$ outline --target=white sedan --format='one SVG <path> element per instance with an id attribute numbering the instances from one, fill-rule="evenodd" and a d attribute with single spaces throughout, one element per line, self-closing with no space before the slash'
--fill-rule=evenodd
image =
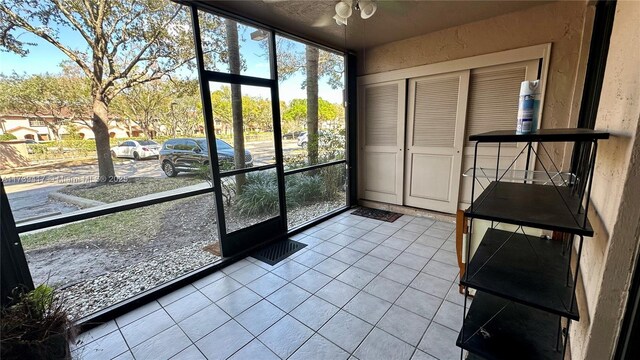
<path id="1" fill-rule="evenodd" d="M 160 145 L 154 141 L 150 140 L 143 140 L 137 141 L 131 140 L 127 140 L 116 146 L 111 148 L 111 154 L 113 158 L 118 157 L 131 158 L 138 160 L 148 158 L 158 158 L 159 154 Z"/>

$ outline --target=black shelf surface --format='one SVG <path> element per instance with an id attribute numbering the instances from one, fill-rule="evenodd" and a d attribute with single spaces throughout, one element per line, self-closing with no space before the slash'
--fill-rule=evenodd
<path id="1" fill-rule="evenodd" d="M 573 295 L 573 284 L 572 277 L 567 287 L 567 270 L 569 259 L 568 251 L 563 257 L 562 252 L 563 242 L 557 240 L 547 239 L 495 229 L 488 229 L 467 268 L 469 278 L 461 280 L 461 284 L 472 288 L 575 320 L 579 320 L 578 308 Z M 573 308 L 569 307 L 573 297 Z"/>
<path id="2" fill-rule="evenodd" d="M 557 351 L 556 346 L 559 322 L 559 316 L 478 291 L 471 305 L 456 343 L 460 347 L 488 360 L 562 360 L 562 350 Z M 482 327 L 483 331 L 477 331 Z M 464 340 L 462 336 L 464 332 Z"/>
<path id="3" fill-rule="evenodd" d="M 578 213 L 579 198 L 571 194 L 573 188 L 567 187 L 556 187 L 552 185 L 543 185 L 493 181 L 485 189 L 471 206 L 464 212 L 468 217 L 501 222 L 555 231 L 565 232 L 579 235 L 592 236 L 593 230 L 588 220 L 583 228 L 584 210 L 580 204 L 580 213 Z"/>
<path id="4" fill-rule="evenodd" d="M 469 141 L 488 142 L 563 142 L 590 141 L 609 138 L 609 133 L 590 129 L 578 128 L 564 128 L 560 129 L 542 129 L 526 134 L 516 134 L 516 130 L 504 131 L 493 131 L 469 136 Z"/>

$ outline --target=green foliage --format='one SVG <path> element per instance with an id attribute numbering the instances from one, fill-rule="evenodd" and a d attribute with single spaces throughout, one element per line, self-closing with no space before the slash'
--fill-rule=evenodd
<path id="1" fill-rule="evenodd" d="M 65 127 L 67 134 L 68 139 L 73 140 L 81 140 L 81 138 L 77 124 L 72 123 L 68 123 Z"/>
<path id="2" fill-rule="evenodd" d="M 241 215 L 248 216 L 254 216 L 268 214 L 273 214 L 277 212 L 279 207 L 279 201 L 277 179 L 273 173 L 267 172 L 256 172 L 247 174 L 246 182 L 242 189 L 241 193 L 237 195 L 236 199 L 235 208 Z"/>
<path id="3" fill-rule="evenodd" d="M 119 93 L 136 86 L 187 70 L 195 66 L 191 23 L 188 8 L 170 1 L 153 1 L 147 0 L 121 1 L 98 0 L 92 1 L 71 0 L 62 2 L 14 0 L 0 2 L 0 31 L 3 35 L 0 50 L 26 56 L 36 43 L 25 41 L 24 32 L 29 33 L 54 46 L 67 56 L 74 69 L 83 77 L 90 88 L 91 99 L 90 116 L 104 126 L 109 126 L 109 105 Z M 99 175 L 107 177 L 115 174 L 112 161 L 108 154 L 98 154 Z M 104 131 L 96 134 L 100 143 L 108 143 L 108 132 Z M 214 43 L 209 57 L 220 53 L 220 46 Z M 65 36 L 71 32 L 78 36 Z"/>
<path id="4" fill-rule="evenodd" d="M 321 131 L 316 139 L 309 138 L 309 141 L 316 141 L 318 144 L 318 162 L 310 165 L 306 150 L 295 152 L 290 153 L 284 156 L 284 165 L 286 169 L 295 169 L 305 167 L 311 165 L 320 164 L 345 159 L 345 153 L 346 144 L 345 135 L 345 129 L 333 131 Z"/>
<path id="5" fill-rule="evenodd" d="M 29 309 L 32 310 L 32 314 L 34 318 L 41 319 L 46 315 L 46 311 L 52 306 L 54 299 L 54 292 L 52 288 L 44 284 L 41 284 L 32 291 L 25 295 L 25 300 L 29 305 Z"/>
<path id="6" fill-rule="evenodd" d="M 9 358 L 19 354 L 24 358 L 52 359 L 69 358 L 69 343 L 75 336 L 75 331 L 60 300 L 56 298 L 53 288 L 43 284 L 26 293 L 22 288 L 16 288 L 13 292 L 12 305 L 2 310 L 2 318 L 0 336 L 0 357 Z"/>
<path id="7" fill-rule="evenodd" d="M 55 75 L 46 73 L 39 75 L 19 75 L 15 73 L 11 75 L 0 74 L 0 112 L 5 112 L 21 114 L 30 114 L 36 117 L 47 116 L 56 119 L 44 122 L 55 134 L 69 119 L 87 117 L 90 112 L 91 105 L 89 84 L 85 78 L 66 73 Z"/>
<path id="8" fill-rule="evenodd" d="M 49 152 L 50 146 L 47 144 L 27 144 L 27 148 L 29 149 L 29 153 L 31 154 L 38 155 L 45 154 Z"/>
<path id="9" fill-rule="evenodd" d="M 319 201 L 325 196 L 325 187 L 321 176 L 315 175 L 295 174 L 297 175 L 288 176 L 285 181 L 285 186 L 287 206 L 288 208 L 292 208 Z"/>
<path id="10" fill-rule="evenodd" d="M 272 131 L 272 111 L 270 98 L 266 97 L 242 95 L 242 114 L 243 127 L 247 133 L 254 132 Z M 233 122 L 232 95 L 230 86 L 223 86 L 218 90 L 212 91 L 211 98 L 213 109 L 213 115 L 215 120 L 231 128 Z"/>
<path id="11" fill-rule="evenodd" d="M 278 57 L 278 74 L 280 82 L 286 80 L 298 73 L 306 74 L 309 70 L 306 66 L 305 51 L 306 49 L 304 45 L 296 41 L 281 37 L 277 37 L 276 46 Z M 340 89 L 344 88 L 344 82 L 345 64 L 344 57 L 335 53 L 322 50 L 319 50 L 317 71 L 320 78 L 324 78 L 329 85 L 334 89 Z M 305 89 L 306 85 L 304 82 L 300 85 Z"/>
<path id="12" fill-rule="evenodd" d="M 141 127 L 144 133 L 148 136 L 153 130 L 166 136 L 174 136 L 179 133 L 188 135 L 192 134 L 204 126 L 204 122 L 197 80 L 154 80 L 122 91 L 119 95 L 115 97 L 111 105 L 112 113 Z"/>
<path id="13" fill-rule="evenodd" d="M 285 187 L 287 208 L 291 209 L 315 203 L 334 200 L 344 188 L 344 167 L 340 165 L 336 165 L 287 176 L 285 180 Z M 268 214 L 273 214 L 278 211 L 278 194 L 277 179 L 273 173 L 263 172 L 247 173 L 247 180 L 242 192 L 236 198 L 235 208 L 241 214 L 247 216 L 256 216 Z"/>
<path id="14" fill-rule="evenodd" d="M 8 133 L 4 133 L 6 134 L 0 134 L 0 141 L 16 140 L 17 139 L 15 135 Z"/>

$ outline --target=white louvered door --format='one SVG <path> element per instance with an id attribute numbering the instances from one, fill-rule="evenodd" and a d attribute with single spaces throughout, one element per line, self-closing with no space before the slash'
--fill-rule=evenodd
<path id="1" fill-rule="evenodd" d="M 359 140 L 360 148 L 359 171 L 360 197 L 364 199 L 402 205 L 403 188 L 403 164 L 405 104 L 405 81 L 395 81 L 384 83 L 362 86 L 359 91 L 360 103 Z"/>
<path id="2" fill-rule="evenodd" d="M 539 59 L 476 69 L 471 70 L 468 101 L 465 139 L 474 134 L 497 130 L 516 130 L 517 114 L 520 85 L 523 80 L 537 80 Z M 477 167 L 480 176 L 490 176 L 495 177 L 495 170 L 498 164 L 497 144 L 481 144 L 478 148 Z M 527 143 L 503 143 L 500 149 L 500 170 L 506 169 Z M 459 208 L 464 209 L 470 205 L 471 191 L 471 177 L 463 177 L 460 187 L 460 203 Z M 474 143 L 465 141 L 462 165 L 462 172 L 473 167 Z M 520 170 L 525 169 L 526 159 L 524 155 L 513 165 L 512 169 Z M 482 188 L 479 184 L 487 185 L 489 180 L 485 179 L 476 184 L 476 197 L 481 193 Z M 485 175 L 481 172 L 490 172 Z"/>
<path id="3" fill-rule="evenodd" d="M 469 70 L 456 72 L 429 76 L 409 80 L 408 104 L 405 159 L 404 200 L 406 205 L 454 214 L 457 210 L 462 158 L 469 77 Z"/>

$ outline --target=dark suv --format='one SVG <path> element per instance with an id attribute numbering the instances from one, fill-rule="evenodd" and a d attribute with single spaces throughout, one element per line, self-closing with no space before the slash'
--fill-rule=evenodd
<path id="1" fill-rule="evenodd" d="M 189 172 L 199 170 L 204 166 L 208 166 L 209 162 L 207 140 L 204 138 L 181 138 L 167 140 L 163 145 L 159 153 L 159 161 L 162 169 L 168 177 L 174 177 L 180 172 Z M 234 149 L 228 144 L 222 140 L 216 139 L 216 144 L 218 157 L 221 168 L 226 169 L 233 168 L 234 160 Z M 250 152 L 245 150 L 245 167 L 253 167 L 253 160 Z"/>

